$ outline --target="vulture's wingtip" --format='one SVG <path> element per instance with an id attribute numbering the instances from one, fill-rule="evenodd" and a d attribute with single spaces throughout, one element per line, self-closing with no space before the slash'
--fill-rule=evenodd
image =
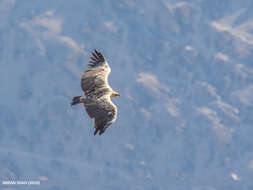
<path id="1" fill-rule="evenodd" d="M 101 52 L 100 52 L 96 49 L 95 48 L 93 52 L 92 53 L 92 57 L 91 55 L 90 60 L 88 66 L 90 67 L 94 67 L 98 65 L 100 63 L 106 62 L 105 61 L 105 59 Z"/>

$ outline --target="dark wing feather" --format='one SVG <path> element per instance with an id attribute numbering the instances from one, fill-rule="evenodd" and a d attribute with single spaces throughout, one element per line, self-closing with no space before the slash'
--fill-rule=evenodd
<path id="1" fill-rule="evenodd" d="M 92 67 L 94 67 L 101 63 L 105 62 L 105 58 L 104 57 L 101 53 L 102 52 L 100 52 L 95 49 L 93 53 L 92 51 L 92 56 L 89 58 L 92 59 L 88 62 L 90 62 L 89 66 Z"/>

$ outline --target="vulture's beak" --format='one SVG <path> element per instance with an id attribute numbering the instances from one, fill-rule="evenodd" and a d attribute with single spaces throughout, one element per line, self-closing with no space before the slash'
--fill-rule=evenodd
<path id="1" fill-rule="evenodd" d="M 121 95 L 120 94 L 116 92 L 113 92 L 111 96 L 111 98 L 117 97 Z"/>

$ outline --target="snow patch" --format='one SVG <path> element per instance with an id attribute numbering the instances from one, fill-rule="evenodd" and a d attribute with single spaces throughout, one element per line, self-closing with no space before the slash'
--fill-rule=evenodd
<path id="1" fill-rule="evenodd" d="M 218 53 L 215 55 L 215 59 L 220 60 L 224 62 L 228 62 L 229 61 L 229 57 L 226 55 L 222 53 Z"/>
<path id="2" fill-rule="evenodd" d="M 212 122 L 213 126 L 212 128 L 215 134 L 220 141 L 225 143 L 229 143 L 231 141 L 232 137 L 233 129 L 228 128 L 228 127 L 223 124 L 222 124 L 220 119 L 215 111 L 207 107 L 200 107 L 202 108 L 197 108 L 197 111 L 208 118 L 211 122 Z"/>
<path id="3" fill-rule="evenodd" d="M 117 32 L 117 27 L 116 27 L 114 22 L 108 21 L 109 22 L 105 22 L 104 24 L 107 29 L 112 32 Z"/>
<path id="4" fill-rule="evenodd" d="M 240 180 L 236 173 L 232 173 L 234 172 L 230 173 L 230 175 L 234 181 L 239 181 Z"/>
<path id="5" fill-rule="evenodd" d="M 138 74 L 137 82 L 138 82 L 142 84 L 146 87 L 148 88 L 158 95 L 161 95 L 162 94 L 162 90 L 164 90 L 164 91 L 169 93 L 170 91 L 170 89 L 165 85 L 161 84 L 155 75 L 148 73 L 142 72 Z"/>
<path id="6" fill-rule="evenodd" d="M 215 21 L 211 22 L 211 26 L 212 26 L 217 30 L 221 32 L 227 32 L 231 34 L 234 37 L 240 40 L 245 43 L 250 44 L 248 45 L 253 45 L 253 36 L 251 33 L 253 29 L 253 20 L 251 19 L 246 20 L 244 23 L 237 25 L 235 24 L 240 15 L 242 15 L 245 11 L 245 9 L 242 9 L 229 16 L 227 16 L 217 21 Z"/>
<path id="7" fill-rule="evenodd" d="M 253 85 L 250 85 L 245 88 L 240 90 L 238 90 L 233 93 L 232 92 L 232 96 L 233 96 L 239 99 L 240 102 L 246 105 L 253 105 Z"/>

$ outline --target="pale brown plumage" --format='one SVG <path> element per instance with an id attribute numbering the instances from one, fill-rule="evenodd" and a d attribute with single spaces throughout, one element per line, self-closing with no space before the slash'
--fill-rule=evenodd
<path id="1" fill-rule="evenodd" d="M 94 126 L 95 130 L 94 134 L 95 136 L 99 130 L 99 135 L 103 134 L 107 127 L 112 124 L 116 120 L 117 114 L 117 107 L 112 103 L 111 98 L 119 96 L 119 94 L 112 90 L 108 83 L 108 77 L 111 71 L 110 67 L 102 54 L 96 50 L 95 50 L 90 58 L 89 68 L 83 73 L 81 80 L 81 87 L 84 92 L 83 96 L 78 96 L 73 98 L 71 105 L 74 105 L 79 103 L 83 103 L 85 107 L 86 111 L 91 118 L 94 118 Z"/>

